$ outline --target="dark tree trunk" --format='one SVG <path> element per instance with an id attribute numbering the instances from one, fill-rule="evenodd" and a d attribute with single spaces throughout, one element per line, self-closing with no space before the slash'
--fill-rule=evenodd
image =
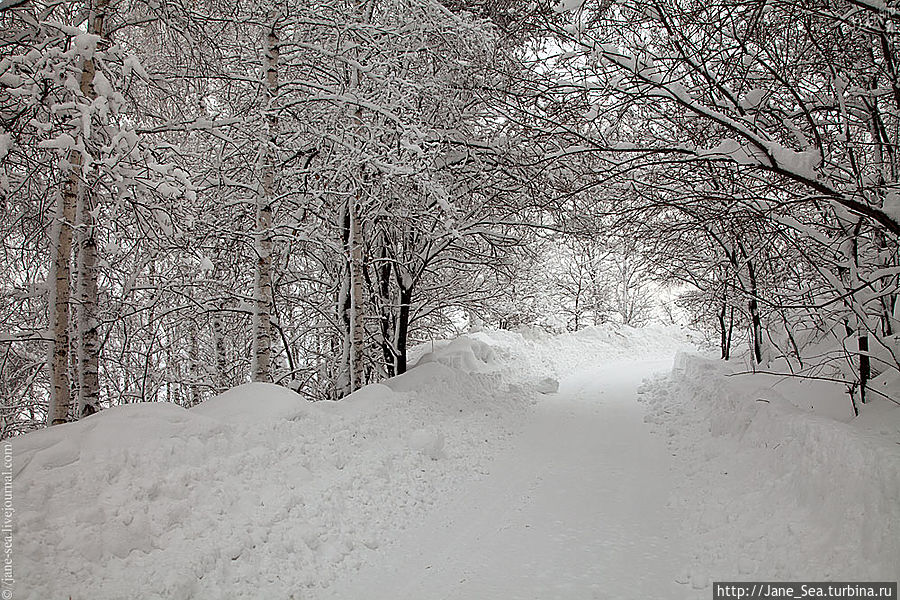
<path id="1" fill-rule="evenodd" d="M 750 287 L 749 292 L 748 308 L 751 321 L 751 337 L 753 357 L 756 365 L 760 365 L 762 361 L 762 336 L 761 317 L 759 309 L 758 296 L 758 286 L 756 274 L 753 262 L 750 258 L 748 253 L 742 244 L 738 244 L 746 263 Z"/>
<path id="2" fill-rule="evenodd" d="M 869 344 L 868 335 L 859 334 L 858 339 L 859 361 L 860 395 L 860 402 L 866 403 L 866 387 L 871 375 L 871 366 L 869 353 Z"/>
<path id="3" fill-rule="evenodd" d="M 407 368 L 407 341 L 409 329 L 410 308 L 413 290 L 404 288 L 401 283 L 400 292 L 400 304 L 398 314 L 395 344 L 396 354 L 396 370 L 398 375 L 406 372 Z"/>
<path id="4" fill-rule="evenodd" d="M 729 356 L 728 339 L 728 334 L 726 322 L 727 307 L 723 302 L 721 309 L 718 313 L 718 319 L 720 331 L 720 340 L 721 358 L 724 360 L 728 360 Z"/>
<path id="5" fill-rule="evenodd" d="M 389 378 L 397 375 L 396 362 L 396 355 L 394 345 L 394 339 L 395 319 L 391 299 L 391 286 L 392 264 L 389 260 L 387 242 L 381 248 L 380 263 L 375 269 L 380 316 L 381 344 L 386 373 Z"/>

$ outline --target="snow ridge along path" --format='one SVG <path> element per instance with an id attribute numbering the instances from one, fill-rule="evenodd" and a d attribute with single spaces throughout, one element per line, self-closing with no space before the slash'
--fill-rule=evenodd
<path id="1" fill-rule="evenodd" d="M 678 519 L 666 506 L 672 486 L 669 454 L 662 439 L 651 435 L 636 400 L 638 386 L 647 375 L 671 369 L 671 360 L 621 362 L 579 371 L 563 380 L 558 393 L 541 399 L 528 423 L 509 448 L 489 464 L 490 475 L 455 492 L 452 503 L 435 509 L 425 521 L 407 531 L 397 544 L 372 557 L 368 566 L 319 597 L 323 599 L 366 598 L 370 600 L 453 600 L 476 599 L 518 600 L 629 598 L 670 600 L 685 592 L 674 580 L 685 559 L 677 545 Z"/>

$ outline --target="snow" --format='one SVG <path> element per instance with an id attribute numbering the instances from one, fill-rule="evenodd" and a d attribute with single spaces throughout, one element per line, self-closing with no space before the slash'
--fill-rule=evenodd
<path id="1" fill-rule="evenodd" d="M 117 599 L 126 597 L 175 600 L 233 598 L 708 598 L 711 580 L 896 579 L 900 571 L 900 409 L 873 401 L 854 420 L 838 388 L 763 375 L 737 375 L 735 366 L 695 356 L 676 352 L 691 347 L 689 336 L 676 328 L 632 328 L 607 325 L 555 336 L 535 330 L 479 332 L 410 349 L 414 367 L 405 374 L 364 388 L 339 402 L 311 402 L 284 388 L 267 384 L 244 384 L 189 410 L 170 404 L 130 404 L 13 440 L 17 598 Z M 899 382 L 875 380 L 873 385 L 896 386 Z"/>
<path id="2" fill-rule="evenodd" d="M 96 92 L 100 97 L 113 98 L 113 99 L 117 97 L 117 92 L 113 86 L 101 71 L 94 72 L 92 83 Z"/>
<path id="3" fill-rule="evenodd" d="M 844 411 L 839 410 L 840 387 L 782 381 L 767 375 L 738 375 L 734 366 L 695 356 L 679 355 L 672 375 L 649 380 L 641 390 L 649 411 L 648 422 L 669 439 L 669 449 L 679 457 L 679 485 L 672 499 L 685 512 L 681 536 L 694 551 L 692 562 L 679 577 L 705 590 L 707 581 L 732 578 L 755 580 L 897 580 L 900 569 L 900 409 L 876 402 L 865 407 L 860 419 L 849 420 L 846 394 L 842 400 Z"/>
<path id="4" fill-rule="evenodd" d="M 303 397 L 285 387 L 264 383 L 247 383 L 234 388 L 190 409 L 192 413 L 202 415 L 228 423 L 239 425 L 244 423 L 263 422 L 278 419 L 296 420 L 309 415 L 312 407 Z"/>
<path id="5" fill-rule="evenodd" d="M 410 448 L 417 451 L 433 460 L 438 460 L 444 456 L 443 449 L 445 441 L 443 434 L 441 432 L 427 429 L 419 429 L 412 432 L 408 439 L 408 444 Z"/>
<path id="6" fill-rule="evenodd" d="M 0 160 L 2 160 L 9 152 L 12 149 L 13 145 L 10 133 L 2 133 L 0 136 Z"/>
<path id="7" fill-rule="evenodd" d="M 84 32 L 80 32 L 73 37 L 73 45 L 77 53 L 85 59 L 92 59 L 100 39 L 99 35 Z"/>
<path id="8" fill-rule="evenodd" d="M 149 77 L 138 59 L 132 54 L 128 54 L 123 60 L 122 68 L 123 74 L 123 78 L 127 79 L 133 72 L 141 79 L 145 81 L 149 81 Z"/>
<path id="9" fill-rule="evenodd" d="M 475 363 L 476 373 L 445 365 L 457 361 L 454 351 L 489 356 L 481 341 L 457 341 L 448 356 L 433 355 L 433 361 L 385 384 L 370 385 L 338 403 L 311 403 L 286 389 L 264 384 L 245 384 L 189 410 L 169 404 L 136 404 L 108 410 L 80 421 L 14 439 L 16 516 L 17 598 L 117 599 L 126 597 L 188 599 L 303 597 L 360 564 L 364 556 L 398 533 L 443 497 L 477 476 L 523 421 L 537 393 L 520 387 L 513 393 L 499 372 L 490 372 L 484 363 Z"/>
<path id="10" fill-rule="evenodd" d="M 746 92 L 740 100 L 740 106 L 746 110 L 754 110 L 760 108 L 766 96 L 766 90 L 755 88 Z"/>
<path id="11" fill-rule="evenodd" d="M 430 362 L 438 362 L 455 369 L 460 369 L 470 372 L 483 372 L 496 370 L 493 352 L 488 344 L 473 338 L 463 336 L 441 346 L 438 352 L 430 352 L 424 355 L 419 359 L 417 364 L 421 365 Z"/>
<path id="12" fill-rule="evenodd" d="M 545 377 L 538 381 L 536 385 L 537 391 L 543 394 L 548 394 L 557 393 L 559 389 L 559 381 L 554 378 L 550 377 Z"/>
<path id="13" fill-rule="evenodd" d="M 580 8 L 584 4 L 584 0 L 559 0 L 553 7 L 554 12 L 560 13 L 574 11 Z"/>
<path id="14" fill-rule="evenodd" d="M 897 220 L 900 220 L 900 192 L 892 189 L 887 192 L 884 202 L 883 212 L 889 216 Z"/>
<path id="15" fill-rule="evenodd" d="M 66 133 L 60 133 L 58 136 L 52 139 L 41 141 L 38 147 L 48 149 L 55 149 L 61 151 L 68 151 L 76 148 L 76 140 L 70 135 Z"/>
<path id="16" fill-rule="evenodd" d="M 524 431 L 491 464 L 485 478 L 469 483 L 452 497 L 444 499 L 425 520 L 407 530 L 396 543 L 372 554 L 363 568 L 313 598 L 326 599 L 365 598 L 370 600 L 469 599 L 622 598 L 677 599 L 681 586 L 675 581 L 680 559 L 677 542 L 678 523 L 673 512 L 666 509 L 666 497 L 673 483 L 668 467 L 670 459 L 663 439 L 654 439 L 642 419 L 641 407 L 633 400 L 642 377 L 672 365 L 670 360 L 618 363 L 579 372 L 561 381 L 559 395 L 539 404 Z M 636 368 L 622 370 L 622 363 Z"/>
<path id="17" fill-rule="evenodd" d="M 208 273 L 213 272 L 215 268 L 213 263 L 211 259 L 207 256 L 203 256 L 201 260 L 198 269 L 203 273 Z"/>

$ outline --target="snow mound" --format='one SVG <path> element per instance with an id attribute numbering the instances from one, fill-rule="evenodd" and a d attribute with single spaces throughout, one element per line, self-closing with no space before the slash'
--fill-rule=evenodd
<path id="1" fill-rule="evenodd" d="M 384 381 L 383 385 L 395 392 L 409 392 L 423 387 L 435 382 L 446 382 L 451 381 L 456 377 L 457 373 L 450 367 L 440 362 L 431 362 L 425 361 L 414 366 L 407 372 Z"/>
<path id="2" fill-rule="evenodd" d="M 394 391 L 386 385 L 375 383 L 364 387 L 338 401 L 323 401 L 310 405 L 313 409 L 321 413 L 339 416 L 350 420 L 364 418 L 386 407 L 395 397 Z M 410 386 L 406 391 L 414 390 L 416 386 Z"/>
<path id="3" fill-rule="evenodd" d="M 532 379 L 535 373 L 561 378 L 578 370 L 589 368 L 613 361 L 670 357 L 680 350 L 693 350 L 695 346 L 691 338 L 691 332 L 675 326 L 652 326 L 637 328 L 610 323 L 552 336 L 539 329 L 525 329 L 517 331 L 496 330 L 473 333 L 469 336 L 485 343 L 514 371 L 507 376 L 520 383 L 524 382 L 537 383 Z"/>
<path id="4" fill-rule="evenodd" d="M 423 355 L 416 364 L 421 365 L 431 362 L 436 362 L 468 373 L 496 371 L 497 367 L 493 349 L 486 342 L 467 336 L 461 336 L 436 350 Z"/>
<path id="5" fill-rule="evenodd" d="M 297 419 L 309 413 L 309 403 L 304 397 L 284 387 L 266 383 L 248 383 L 233 388 L 190 409 L 193 413 L 216 419 L 228 423 L 243 423 L 258 422 L 277 419 Z"/>
<path id="6" fill-rule="evenodd" d="M 848 422 L 834 416 L 833 401 L 820 411 L 821 396 L 840 396 L 840 385 L 824 391 L 821 382 L 801 382 L 757 374 L 737 374 L 735 365 L 680 353 L 670 376 L 646 382 L 640 393 L 648 406 L 647 421 L 667 434 L 671 450 L 684 465 L 682 498 L 694 498 L 686 504 L 685 537 L 697 551 L 697 563 L 688 567 L 693 584 L 698 573 L 718 581 L 736 575 L 757 580 L 788 580 L 800 573 L 810 580 L 894 580 L 900 569 L 900 429 L 884 423 L 900 424 L 900 407 L 874 402 L 863 407 L 861 417 Z M 880 424 L 876 427 L 866 413 L 878 414 Z M 697 489 L 709 490 L 702 497 L 690 492 Z"/>
<path id="7" fill-rule="evenodd" d="M 13 439 L 17 599 L 118 600 L 122 598 L 165 598 L 169 600 L 267 599 L 278 600 L 311 596 L 349 570 L 357 569 L 375 551 L 477 474 L 487 472 L 488 463 L 519 427 L 536 399 L 533 391 L 513 392 L 502 377 L 510 369 L 485 342 L 464 339 L 438 345 L 432 358 L 400 377 L 366 387 L 338 402 L 311 403 L 292 391 L 274 385 L 250 384 L 238 387 L 189 410 L 170 404 L 137 404 L 107 410 L 80 421 Z"/>
<path id="8" fill-rule="evenodd" d="M 141 403 L 115 407 L 76 422 L 34 432 L 14 439 L 14 467 L 16 477 L 40 478 L 59 469 L 89 465 L 96 461 L 102 461 L 112 448 L 129 448 L 135 440 L 150 439 L 163 443 L 174 438 L 195 435 L 214 435 L 219 428 L 213 421 L 197 416 L 177 405 L 164 403 Z"/>

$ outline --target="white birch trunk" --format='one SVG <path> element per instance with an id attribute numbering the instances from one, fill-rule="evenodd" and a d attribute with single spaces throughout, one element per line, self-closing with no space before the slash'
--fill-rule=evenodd
<path id="1" fill-rule="evenodd" d="M 226 356 L 224 334 L 224 324 L 222 316 L 222 307 L 220 306 L 213 316 L 212 324 L 215 359 L 216 379 L 215 385 L 218 393 L 224 392 L 227 388 L 226 377 Z"/>
<path id="2" fill-rule="evenodd" d="M 50 313 L 52 337 L 50 363 L 51 394 L 48 419 L 50 426 L 68 422 L 71 408 L 71 385 L 69 373 L 69 363 L 70 339 L 69 333 L 70 319 L 70 292 L 72 241 L 78 190 L 79 188 L 77 171 L 80 167 L 81 159 L 80 154 L 69 156 L 72 171 L 64 184 L 57 201 L 57 221 L 50 291 Z"/>
<path id="3" fill-rule="evenodd" d="M 349 237 L 350 255 L 349 265 L 350 269 L 350 329 L 349 333 L 350 351 L 350 366 L 349 371 L 351 392 L 358 390 L 366 384 L 365 369 L 365 325 L 364 316 L 365 288 L 363 256 L 363 239 L 359 211 L 359 202 L 353 202 L 352 196 L 349 209 L 350 225 Z"/>
<path id="4" fill-rule="evenodd" d="M 190 406 L 195 406 L 201 402 L 200 387 L 201 376 L 200 361 L 199 332 L 197 321 L 192 319 L 189 326 L 190 336 L 189 358 L 190 360 L 190 382 L 189 386 L 190 396 Z"/>
<path id="5" fill-rule="evenodd" d="M 254 319 L 252 380 L 266 382 L 271 381 L 271 349 L 272 345 L 271 316 L 274 299 L 272 287 L 272 203 L 274 195 L 274 167 L 278 120 L 275 104 L 278 87 L 279 38 L 274 20 L 264 35 L 265 54 L 264 59 L 265 83 L 265 138 L 262 144 L 260 160 L 261 176 L 261 190 L 257 197 L 256 232 L 256 250 L 257 254 Z"/>
<path id="6" fill-rule="evenodd" d="M 349 311 L 349 329 L 347 333 L 349 387 L 351 392 L 358 390 L 366 384 L 365 363 L 365 285 L 363 252 L 362 203 L 364 173 L 360 173 L 354 181 L 354 186 L 348 198 L 348 209 L 349 230 L 347 235 L 348 257 Z M 360 86 L 359 53 L 359 45 L 354 43 L 350 51 L 353 61 L 350 71 L 349 91 L 352 96 L 358 94 Z M 360 104 L 356 104 L 350 114 L 352 129 L 356 129 L 358 141 L 364 139 L 363 109 Z M 370 23 L 374 6 L 372 0 L 357 0 L 356 5 L 358 23 Z"/>
<path id="7" fill-rule="evenodd" d="M 83 157 L 79 151 L 73 149 L 68 156 L 68 172 L 58 199 L 57 213 L 58 225 L 56 232 L 53 263 L 51 268 L 52 280 L 50 299 L 50 319 L 52 338 L 50 364 L 51 393 L 48 420 L 50 425 L 61 424 L 69 420 L 72 412 L 72 399 L 69 366 L 69 355 L 71 348 L 70 326 L 72 277 L 71 262 L 72 258 L 73 226 L 77 217 L 78 197 L 83 194 L 82 185 L 82 173 Z M 93 58 L 84 58 L 79 89 L 85 98 L 92 99 L 96 97 L 93 86 L 96 69 Z M 103 37 L 105 21 L 109 0 L 98 0 L 89 20 L 88 32 Z M 89 394 L 99 394 L 99 383 L 93 381 L 92 377 L 85 372 L 88 377 L 84 384 L 92 386 Z M 86 276 L 95 278 L 96 274 L 93 268 Z M 86 138 L 89 132 L 83 132 Z"/>
<path id="8" fill-rule="evenodd" d="M 86 193 L 80 197 L 79 249 L 78 253 L 79 275 L 79 297 L 77 314 L 78 358 L 78 402 L 75 417 L 79 418 L 98 412 L 100 405 L 99 372 L 99 339 L 98 322 L 97 247 L 90 198 Z"/>

